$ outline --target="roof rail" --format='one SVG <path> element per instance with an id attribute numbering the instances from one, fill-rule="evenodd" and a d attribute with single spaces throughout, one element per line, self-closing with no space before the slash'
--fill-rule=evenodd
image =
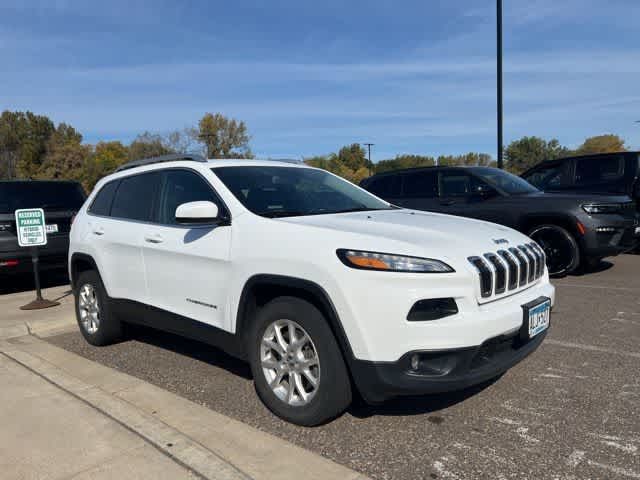
<path id="1" fill-rule="evenodd" d="M 287 163 L 296 164 L 303 164 L 304 162 L 303 160 L 286 158 L 268 158 L 264 160 L 270 161 L 274 161 Z"/>
<path id="2" fill-rule="evenodd" d="M 159 163 L 175 161 L 194 161 L 203 163 L 207 161 L 202 155 L 196 154 L 169 154 L 161 156 L 136 160 L 125 163 L 116 169 L 116 172 L 118 172 L 136 167 L 149 165 Z"/>

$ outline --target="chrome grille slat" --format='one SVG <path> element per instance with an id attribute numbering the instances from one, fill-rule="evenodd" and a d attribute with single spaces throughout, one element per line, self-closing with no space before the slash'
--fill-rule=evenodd
<path id="1" fill-rule="evenodd" d="M 518 262 L 505 250 L 499 250 L 498 255 L 507 263 L 509 272 L 508 277 L 508 290 L 515 290 L 518 286 Z"/>
<path id="2" fill-rule="evenodd" d="M 493 292 L 493 271 L 487 265 L 481 257 L 476 256 L 472 257 L 468 257 L 468 261 L 475 267 L 479 274 L 480 280 L 480 286 L 481 296 L 484 298 L 490 297 Z"/>
<path id="3" fill-rule="evenodd" d="M 509 248 L 509 252 L 515 256 L 518 261 L 519 265 L 519 287 L 523 286 L 527 283 L 528 275 L 528 263 L 526 259 L 520 251 L 516 248 L 512 247 L 513 248 Z"/>
<path id="4" fill-rule="evenodd" d="M 518 248 L 526 258 L 528 265 L 528 272 L 527 283 L 531 283 L 535 278 L 535 263 L 534 259 L 531 255 L 525 245 L 519 245 Z"/>
<path id="5" fill-rule="evenodd" d="M 490 265 L 492 265 L 495 272 L 495 294 L 500 294 L 505 292 L 506 288 L 506 275 L 507 271 L 504 265 L 497 255 L 493 253 L 488 253 L 483 256 L 489 261 Z"/>

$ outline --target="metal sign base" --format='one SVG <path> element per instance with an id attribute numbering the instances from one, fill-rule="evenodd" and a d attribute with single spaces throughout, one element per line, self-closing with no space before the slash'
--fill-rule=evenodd
<path id="1" fill-rule="evenodd" d="M 25 305 L 18 307 L 22 310 L 35 310 L 48 308 L 60 305 L 61 303 L 41 298 L 40 299 L 36 298 L 36 299 L 32 301 Z"/>

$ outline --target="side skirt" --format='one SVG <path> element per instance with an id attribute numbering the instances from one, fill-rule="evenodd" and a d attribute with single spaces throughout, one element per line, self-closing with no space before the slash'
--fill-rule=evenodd
<path id="1" fill-rule="evenodd" d="M 110 303 L 115 314 L 120 321 L 127 323 L 136 324 L 175 334 L 211 345 L 224 351 L 230 355 L 245 361 L 247 358 L 244 346 L 238 336 L 216 327 L 142 303 L 123 299 L 110 299 Z"/>

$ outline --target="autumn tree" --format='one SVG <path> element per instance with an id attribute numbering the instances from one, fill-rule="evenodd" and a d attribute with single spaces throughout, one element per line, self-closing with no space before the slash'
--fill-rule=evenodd
<path id="1" fill-rule="evenodd" d="M 61 122 L 47 141 L 45 154 L 36 177 L 40 179 L 61 179 L 83 181 L 85 174 L 88 160 L 91 154 L 91 147 L 86 145 L 82 145 L 82 135 L 70 125 Z"/>
<path id="2" fill-rule="evenodd" d="M 144 132 L 136 137 L 130 144 L 128 148 L 128 157 L 130 160 L 134 160 L 159 156 L 168 154 L 175 153 L 174 149 L 167 145 L 164 139 L 161 135 Z"/>
<path id="3" fill-rule="evenodd" d="M 47 141 L 55 128 L 53 123 L 48 117 L 35 114 L 31 112 L 18 112 L 4 111 L 0 116 L 0 170 L 3 178 L 33 178 L 37 176 L 44 157 Z"/>
<path id="4" fill-rule="evenodd" d="M 617 135 L 611 134 L 607 134 L 603 135 L 595 136 L 587 138 L 584 142 L 575 152 L 581 155 L 604 153 L 611 153 L 628 151 L 627 150 L 624 139 Z"/>
<path id="5" fill-rule="evenodd" d="M 193 129 L 192 136 L 195 140 L 202 142 L 206 148 L 208 158 L 252 158 L 253 156 L 249 147 L 250 138 L 245 123 L 225 116 L 219 113 L 212 114 L 207 112 L 199 122 L 197 129 Z"/>
<path id="6" fill-rule="evenodd" d="M 517 174 L 521 173 L 533 166 L 545 160 L 551 160 L 566 156 L 572 153 L 565 147 L 561 146 L 558 140 L 554 139 L 547 141 L 541 138 L 533 136 L 528 137 L 526 136 L 518 140 L 511 142 L 505 150 L 505 160 L 506 168 L 510 171 Z"/>
<path id="7" fill-rule="evenodd" d="M 108 142 L 98 142 L 88 162 L 83 181 L 85 188 L 89 191 L 93 188 L 99 179 L 106 175 L 111 173 L 121 165 L 128 161 L 128 148 L 118 141 L 112 141 Z"/>
<path id="8" fill-rule="evenodd" d="M 398 155 L 392 159 L 382 160 L 375 164 L 375 172 L 378 173 L 399 169 L 431 166 L 435 165 L 435 159 L 430 156 L 404 154 L 402 155 Z"/>

